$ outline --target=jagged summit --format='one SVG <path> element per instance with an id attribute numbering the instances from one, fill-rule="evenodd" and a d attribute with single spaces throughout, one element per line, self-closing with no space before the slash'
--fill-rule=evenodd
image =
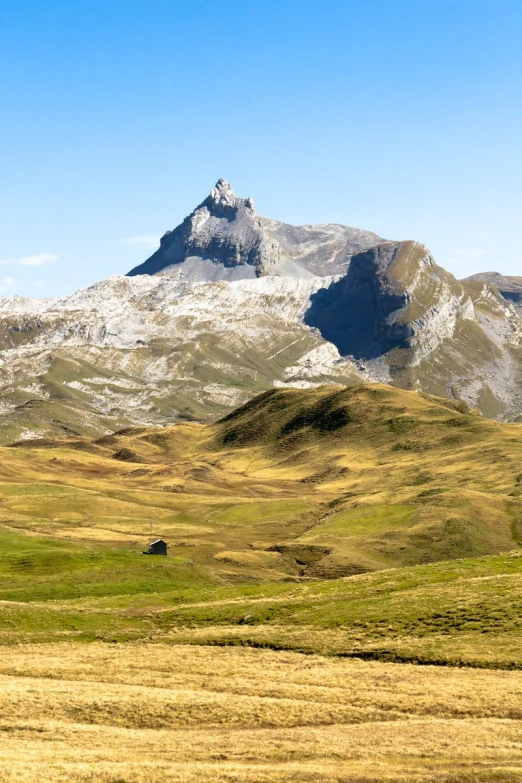
<path id="1" fill-rule="evenodd" d="M 234 279 L 259 276 L 279 260 L 278 248 L 265 234 L 255 214 L 254 203 L 251 198 L 239 198 L 228 181 L 220 178 L 207 197 L 179 226 L 162 237 L 159 249 L 141 265 L 130 271 L 128 275 L 156 274 L 183 264 L 183 269 L 174 270 L 205 281 L 220 279 Z"/>
<path id="2" fill-rule="evenodd" d="M 159 249 L 147 261 L 128 272 L 130 276 L 146 274 L 151 275 L 166 272 L 182 274 L 192 280 L 208 281 L 221 279 L 230 280 L 272 275 L 302 278 L 343 274 L 347 269 L 352 255 L 382 242 L 382 238 L 371 232 L 334 224 L 296 227 L 256 215 L 253 198 L 238 198 L 228 181 L 220 178 L 209 195 L 179 226 L 162 237 Z"/>
<path id="3" fill-rule="evenodd" d="M 522 417 L 522 279 L 488 272 L 460 282 L 436 264 L 428 249 L 416 241 L 386 241 L 376 234 L 336 224 L 293 226 L 257 215 L 252 199 L 237 196 L 228 181 L 220 178 L 209 194 L 178 227 L 163 236 L 158 251 L 124 277 L 114 276 L 67 297 L 36 301 L 14 297 L 0 298 L 0 440 L 42 436 L 54 431 L 100 435 L 133 424 L 164 424 L 175 419 L 204 420 L 248 400 L 260 390 L 286 386 L 299 388 L 376 381 L 460 400 L 477 407 L 485 415 L 504 420 Z M 416 450 L 416 440 L 404 437 L 404 448 Z M 448 444 L 458 443 L 458 433 L 448 433 Z"/>
<path id="4" fill-rule="evenodd" d="M 253 200 L 249 197 L 242 199 L 236 195 L 230 183 L 224 179 L 220 178 L 208 196 L 197 209 L 207 208 L 209 212 L 218 215 L 230 215 L 243 208 L 250 211 L 254 214 L 255 208 Z"/>

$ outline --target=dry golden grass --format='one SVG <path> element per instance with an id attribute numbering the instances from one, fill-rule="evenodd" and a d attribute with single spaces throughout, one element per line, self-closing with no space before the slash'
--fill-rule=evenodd
<path id="1" fill-rule="evenodd" d="M 522 673 L 457 669 L 351 661 L 262 650 L 173 646 L 163 644 L 83 645 L 61 644 L 0 648 L 0 780 L 8 782 L 155 783 L 162 781 L 222 781 L 242 783 L 401 781 L 514 781 L 522 779 Z"/>

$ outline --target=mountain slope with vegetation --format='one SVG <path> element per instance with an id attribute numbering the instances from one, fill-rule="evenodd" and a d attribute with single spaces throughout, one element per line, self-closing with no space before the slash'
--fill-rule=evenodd
<path id="1" fill-rule="evenodd" d="M 436 264 L 428 249 L 416 241 L 390 242 L 370 232 L 332 224 L 295 227 L 257 215 L 252 200 L 236 197 L 229 184 L 221 180 L 200 206 L 178 227 L 164 235 L 158 252 L 124 277 L 111 277 L 69 296 L 53 299 L 0 298 L 0 444 L 21 438 L 66 434 L 96 437 L 133 424 L 152 426 L 184 421 L 212 421 L 267 389 L 276 388 L 314 388 L 326 383 L 347 386 L 363 382 L 380 382 L 463 401 L 498 421 L 516 420 L 522 411 L 522 325 L 518 308 L 517 280 L 487 276 L 460 281 Z"/>
<path id="2" fill-rule="evenodd" d="M 75 437 L 22 441 L 0 451 L 0 510 L 3 529 L 80 544 L 115 546 L 129 553 L 143 549 L 150 529 L 169 541 L 171 556 L 191 563 L 200 578 L 221 581 L 335 578 L 385 568 L 510 551 L 522 542 L 522 476 L 519 469 L 522 449 L 518 425 L 503 425 L 469 412 L 463 404 L 379 385 L 365 385 L 348 389 L 278 390 L 267 392 L 213 425 L 186 424 L 164 429 L 134 428 L 93 440 Z"/>

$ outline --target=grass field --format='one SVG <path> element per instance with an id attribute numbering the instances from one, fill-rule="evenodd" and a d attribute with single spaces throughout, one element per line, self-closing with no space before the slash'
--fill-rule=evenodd
<path id="1" fill-rule="evenodd" d="M 247 783 L 281 781 L 443 781 L 457 783 L 522 780 L 521 690 L 522 686 L 522 444 L 519 427 L 482 419 L 459 403 L 376 385 L 352 388 L 268 392 L 213 426 L 190 424 L 160 429 L 134 428 L 93 440 L 74 436 L 22 442 L 0 450 L 0 780 L 32 783 L 37 780 L 115 783 L 212 780 Z M 169 541 L 168 558 L 142 556 L 151 533 Z"/>
<path id="2" fill-rule="evenodd" d="M 264 650 L 172 646 L 163 644 L 87 645 L 63 643 L 0 649 L 0 758 L 3 781 L 73 781 L 77 783 L 159 783 L 163 781 L 251 781 L 257 783 L 334 783 L 382 781 L 465 782 L 516 781 L 522 778 L 522 673 L 361 662 Z"/>

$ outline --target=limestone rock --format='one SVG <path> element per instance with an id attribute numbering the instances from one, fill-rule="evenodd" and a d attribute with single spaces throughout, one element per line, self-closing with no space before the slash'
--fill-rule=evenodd
<path id="1" fill-rule="evenodd" d="M 202 281 L 222 279 L 231 280 L 267 275 L 273 275 L 305 278 L 315 275 L 331 275 L 345 272 L 354 253 L 383 241 L 374 233 L 333 224 L 296 227 L 258 216 L 252 199 L 237 197 L 228 181 L 220 179 L 207 197 L 179 226 L 162 237 L 159 249 L 147 261 L 128 272 L 129 276 L 146 274 L 151 275 L 171 271 Z"/>

